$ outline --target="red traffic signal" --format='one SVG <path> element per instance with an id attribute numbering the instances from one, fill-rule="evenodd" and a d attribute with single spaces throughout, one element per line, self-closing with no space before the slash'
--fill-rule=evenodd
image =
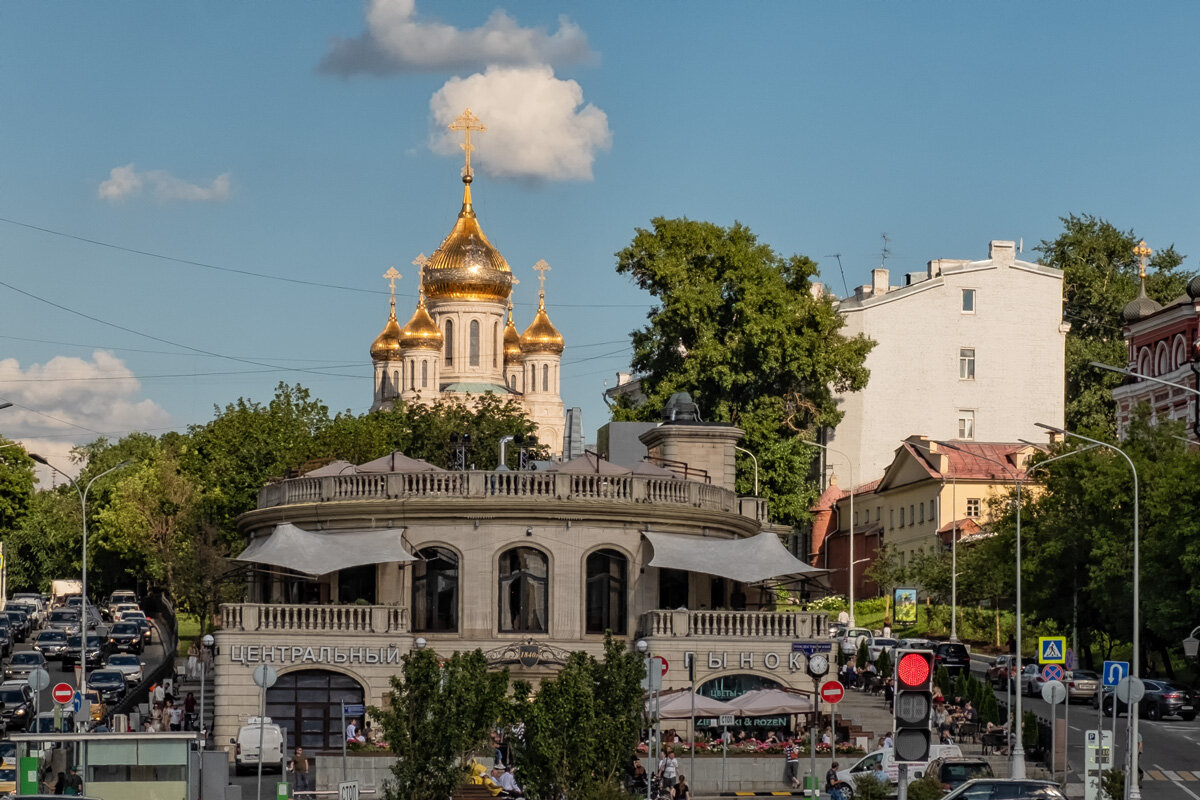
<path id="1" fill-rule="evenodd" d="M 932 717 L 932 694 L 934 655 L 931 651 L 906 651 L 897 652 L 894 706 L 894 734 L 893 741 L 895 760 L 903 762 L 923 762 L 928 760 L 933 739 L 931 727 Z"/>
<path id="2" fill-rule="evenodd" d="M 933 653 L 929 651 L 902 651 L 897 660 L 897 689 L 920 690 L 928 691 L 932 689 L 933 671 Z"/>

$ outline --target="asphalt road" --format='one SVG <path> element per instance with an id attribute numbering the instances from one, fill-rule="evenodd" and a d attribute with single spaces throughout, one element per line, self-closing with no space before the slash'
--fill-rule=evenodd
<path id="1" fill-rule="evenodd" d="M 1143 738 L 1142 768 L 1145 772 L 1141 794 L 1145 798 L 1169 800 L 1200 800 L 1200 718 L 1187 723 L 1181 719 L 1151 720 L 1141 718 L 1138 726 Z M 1067 711 L 1068 759 L 1071 771 L 1067 778 L 1067 784 L 1081 784 L 1083 780 L 1085 731 L 1097 729 L 1099 711 L 1089 704 L 1075 703 Z M 1119 767 L 1127 757 L 1128 716 L 1124 713 L 1117 719 L 1115 757 L 1116 763 Z M 1051 706 L 1038 697 L 1025 696 L 1022 700 L 1023 710 L 1032 710 L 1047 723 L 1051 718 Z M 1111 714 L 1103 719 L 1104 729 L 1112 731 L 1113 721 Z M 1059 720 L 1064 717 L 1064 704 L 1057 704 L 1056 710 Z M 1004 701 L 1005 691 L 997 691 L 997 700 Z M 1059 777 L 1061 781 L 1063 765 L 1059 764 Z"/>

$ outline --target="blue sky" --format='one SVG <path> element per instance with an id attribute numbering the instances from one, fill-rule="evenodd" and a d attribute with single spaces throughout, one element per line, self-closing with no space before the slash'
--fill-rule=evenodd
<path id="1" fill-rule="evenodd" d="M 781 254 L 806 254 L 821 263 L 822 279 L 841 294 L 838 252 L 851 290 L 880 262 L 881 234 L 889 235 L 893 274 L 920 269 L 929 258 L 984 258 L 989 239 L 1024 239 L 1026 250 L 1059 232 L 1061 215 L 1089 212 L 1191 256 L 1200 253 L 1196 32 L 1200 11 L 1192 3 L 613 3 L 253 2 L 131 2 L 8 2 L 0 10 L 0 301 L 0 397 L 18 405 L 0 412 L 0 431 L 56 456 L 98 434 L 182 428 L 241 396 L 266 402 L 279 380 L 303 383 L 334 410 L 364 411 L 371 402 L 369 346 L 387 318 L 386 268 L 399 267 L 402 315 L 415 297 L 415 255 L 432 252 L 451 227 L 459 206 L 461 156 L 440 136 L 447 116 L 469 103 L 491 130 L 477 137 L 475 203 L 482 226 L 517 274 L 518 327 L 528 324 L 536 302 L 535 261 L 549 261 L 548 307 L 565 338 L 563 400 L 584 409 L 587 436 L 606 420 L 600 393 L 629 362 L 628 333 L 643 323 L 650 299 L 614 271 L 614 254 L 657 215 L 746 224 Z"/>

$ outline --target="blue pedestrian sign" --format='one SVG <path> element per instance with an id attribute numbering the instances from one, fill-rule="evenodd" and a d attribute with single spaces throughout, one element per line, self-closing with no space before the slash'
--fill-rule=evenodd
<path id="1" fill-rule="evenodd" d="M 1116 687 L 1129 673 L 1129 662 L 1125 661 L 1105 661 L 1103 665 L 1103 670 L 1102 675 L 1104 687 Z"/>
<path id="2" fill-rule="evenodd" d="M 1039 663 L 1044 664 L 1064 664 L 1066 661 L 1066 637 L 1039 637 L 1038 644 L 1039 642 Z"/>

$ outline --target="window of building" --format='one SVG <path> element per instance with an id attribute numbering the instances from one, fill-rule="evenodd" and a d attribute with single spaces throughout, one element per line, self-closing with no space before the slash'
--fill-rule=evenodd
<path id="1" fill-rule="evenodd" d="M 663 568 L 658 572 L 659 588 L 658 609 L 672 609 L 689 606 L 689 572 L 682 570 Z"/>
<path id="2" fill-rule="evenodd" d="M 959 410 L 958 415 L 958 439 L 973 440 L 975 435 L 975 414 L 974 410 Z"/>
<path id="3" fill-rule="evenodd" d="M 472 320 L 469 325 L 469 366 L 474 366 L 476 367 L 480 365 L 480 326 L 478 320 Z"/>
<path id="4" fill-rule="evenodd" d="M 421 367 L 421 384 L 422 388 L 428 388 L 428 362 L 423 359 Z"/>
<path id="5" fill-rule="evenodd" d="M 899 527 L 901 528 L 905 527 L 905 509 L 901 506 L 899 515 L 900 523 Z"/>
<path id="6" fill-rule="evenodd" d="M 586 632 L 596 634 L 611 632 L 616 635 L 624 635 L 626 631 L 627 578 L 628 566 L 627 559 L 617 551 L 605 549 L 590 554 L 586 561 Z"/>
<path id="7" fill-rule="evenodd" d="M 275 684 L 265 691 L 266 714 L 285 731 L 285 750 L 289 752 L 299 745 L 311 751 L 339 749 L 345 741 L 345 729 L 341 715 L 342 704 L 362 704 L 365 700 L 364 688 L 351 676 L 325 670 L 303 670 L 279 675 Z"/>
<path id="8" fill-rule="evenodd" d="M 536 366 L 531 364 L 530 369 L 529 390 L 533 392 L 536 388 Z"/>
<path id="9" fill-rule="evenodd" d="M 975 313 L 976 307 L 976 289 L 962 289 L 962 313 L 967 314 L 971 314 Z"/>
<path id="10" fill-rule="evenodd" d="M 414 552 L 417 559 L 413 564 L 412 603 L 413 631 L 424 631 L 458 632 L 458 557 L 452 550 L 440 547 L 429 547 Z"/>
<path id="11" fill-rule="evenodd" d="M 499 323 L 494 323 L 493 330 L 493 368 L 499 367 L 499 356 L 501 339 Z"/>
<path id="12" fill-rule="evenodd" d="M 895 509 L 889 509 L 889 529 L 894 528 L 895 526 Z"/>
<path id="13" fill-rule="evenodd" d="M 876 523 L 881 525 L 882 519 L 882 512 L 881 507 L 877 507 L 876 512 Z"/>
<path id="14" fill-rule="evenodd" d="M 542 382 L 542 387 L 543 391 L 549 391 L 549 365 L 544 363 L 543 367 Z"/>
<path id="15" fill-rule="evenodd" d="M 506 551 L 500 555 L 499 570 L 499 630 L 503 632 L 548 633 L 548 564 L 546 556 L 540 551 L 530 547 L 517 547 Z"/>
<path id="16" fill-rule="evenodd" d="M 974 348 L 960 348 L 959 362 L 960 364 L 960 379 L 965 380 L 975 380 L 975 352 Z"/>
<path id="17" fill-rule="evenodd" d="M 920 523 L 924 523 L 926 518 L 925 515 L 925 503 L 917 504 L 920 511 Z"/>
<path id="18" fill-rule="evenodd" d="M 856 529 L 857 528 L 859 523 L 859 512 L 855 511 L 853 521 L 853 525 Z"/>
<path id="19" fill-rule="evenodd" d="M 909 511 L 909 516 L 910 524 L 915 525 L 916 524 L 915 506 L 910 504 Z"/>
<path id="20" fill-rule="evenodd" d="M 402 384 L 403 370 L 394 370 L 393 375 L 393 386 L 399 391 L 403 391 L 403 382 Z"/>
<path id="21" fill-rule="evenodd" d="M 966 502 L 966 517 L 974 519 L 980 517 L 981 513 L 981 498 L 968 498 Z"/>
<path id="22" fill-rule="evenodd" d="M 454 328 L 452 320 L 447 320 L 445 324 L 444 335 L 444 364 L 448 367 L 453 366 L 454 362 Z"/>

